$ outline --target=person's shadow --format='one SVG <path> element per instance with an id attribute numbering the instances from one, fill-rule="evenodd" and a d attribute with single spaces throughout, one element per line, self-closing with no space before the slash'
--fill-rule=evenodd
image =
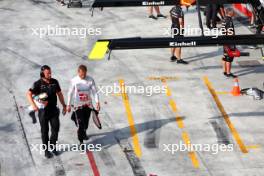
<path id="1" fill-rule="evenodd" d="M 112 131 L 108 132 L 100 133 L 92 135 L 89 136 L 93 139 L 86 144 L 102 144 L 100 145 L 104 148 L 108 148 L 118 143 L 118 141 L 132 137 L 131 135 L 131 131 L 130 126 L 128 126 L 120 129 L 116 129 Z M 135 124 L 135 127 L 137 131 L 137 133 L 141 133 L 145 131 L 149 131 L 149 133 L 153 133 L 160 128 L 165 125 L 172 122 L 176 122 L 175 116 L 174 118 L 164 119 L 148 121 L 143 123 Z"/>
<path id="2" fill-rule="evenodd" d="M 131 132 L 130 125 L 126 127 L 112 130 L 112 131 L 94 134 L 87 136 L 91 139 L 85 143 L 86 145 L 93 144 L 93 145 L 100 144 L 102 148 L 106 149 L 114 145 L 119 144 L 120 140 L 128 139 L 133 136 L 131 136 Z M 135 124 L 135 127 L 137 131 L 137 133 L 141 133 L 145 131 L 147 131 L 147 136 L 148 134 L 152 137 L 155 132 L 163 126 L 168 124 L 172 122 L 176 122 L 176 120 L 174 116 L 173 118 L 154 120 L 137 124 Z M 73 146 L 71 146 L 71 147 L 59 152 L 61 154 L 67 151 L 71 151 L 71 150 Z M 153 149 L 153 146 L 149 147 Z"/>

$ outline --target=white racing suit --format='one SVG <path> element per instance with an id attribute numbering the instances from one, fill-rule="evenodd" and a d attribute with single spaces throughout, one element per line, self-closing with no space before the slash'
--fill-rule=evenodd
<path id="1" fill-rule="evenodd" d="M 88 138 L 87 137 L 86 135 L 86 131 L 88 128 L 89 120 L 90 118 L 91 110 L 93 107 L 93 103 L 92 98 L 94 99 L 95 103 L 99 103 L 99 98 L 94 80 L 89 76 L 88 75 L 85 79 L 81 79 L 78 75 L 71 80 L 71 84 L 68 92 L 68 96 L 67 105 L 71 106 L 72 104 L 74 107 L 74 111 L 72 116 L 72 120 L 73 120 L 77 123 L 78 129 L 77 133 L 79 141 L 82 143 L 84 139 Z"/>

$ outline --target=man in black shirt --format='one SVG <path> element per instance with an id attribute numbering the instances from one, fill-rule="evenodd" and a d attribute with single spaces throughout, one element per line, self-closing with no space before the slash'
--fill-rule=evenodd
<path id="1" fill-rule="evenodd" d="M 66 112 L 66 106 L 62 92 L 60 87 L 59 82 L 51 77 L 51 70 L 49 66 L 45 65 L 41 67 L 40 78 L 38 81 L 34 82 L 33 86 L 28 90 L 27 94 L 27 98 L 32 107 L 34 111 L 38 111 L 39 120 L 41 128 L 41 134 L 43 145 L 45 148 L 45 157 L 50 158 L 53 156 L 50 150 L 56 155 L 58 154 L 55 147 L 58 138 L 59 126 L 60 128 L 59 116 L 60 112 L 57 106 L 57 95 L 63 107 L 63 114 L 67 113 Z M 38 101 L 45 106 L 38 107 L 36 103 L 33 98 L 34 97 L 44 93 L 48 96 L 46 98 Z M 51 135 L 49 139 L 49 123 L 51 127 Z"/>
<path id="2" fill-rule="evenodd" d="M 176 1 L 176 5 L 170 10 L 171 23 L 172 21 L 171 29 L 172 37 L 175 38 L 180 37 L 184 35 L 184 15 L 181 7 L 179 1 Z M 179 47 L 177 48 L 171 48 L 171 52 L 172 56 L 171 58 L 171 62 L 173 62 L 177 61 L 178 64 L 188 64 L 188 62 L 187 62 L 182 59 L 181 58 L 181 48 Z"/>

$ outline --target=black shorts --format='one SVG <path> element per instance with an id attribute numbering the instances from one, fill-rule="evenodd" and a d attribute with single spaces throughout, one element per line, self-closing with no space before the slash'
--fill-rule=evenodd
<path id="1" fill-rule="evenodd" d="M 226 55 L 224 55 L 223 60 L 223 61 L 232 63 L 234 58 L 235 57 L 230 57 Z"/>
<path id="2" fill-rule="evenodd" d="M 184 33 L 183 29 L 181 29 L 176 25 L 172 24 L 171 27 L 171 32 L 172 38 L 173 38 L 179 37 L 182 36 L 180 37 L 185 36 L 183 35 Z"/>

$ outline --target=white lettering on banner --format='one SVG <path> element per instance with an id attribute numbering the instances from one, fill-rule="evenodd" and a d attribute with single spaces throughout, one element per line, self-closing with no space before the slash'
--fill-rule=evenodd
<path id="1" fill-rule="evenodd" d="M 143 1 L 142 4 L 144 6 L 152 6 L 165 5 L 165 2 L 163 1 L 155 2 L 154 0 L 153 2 Z"/>
<path id="2" fill-rule="evenodd" d="M 193 42 L 170 42 L 169 45 L 170 46 L 178 47 L 183 46 L 196 46 L 196 44 L 197 46 L 196 41 L 191 41 Z"/>

